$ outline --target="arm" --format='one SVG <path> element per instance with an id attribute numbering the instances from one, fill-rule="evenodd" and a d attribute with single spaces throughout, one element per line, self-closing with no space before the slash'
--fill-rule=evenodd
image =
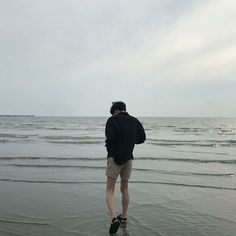
<path id="1" fill-rule="evenodd" d="M 137 133 L 136 144 L 140 144 L 145 142 L 146 138 L 146 135 L 143 127 L 141 123 L 137 120 Z"/>
<path id="2" fill-rule="evenodd" d="M 105 133 L 106 139 L 105 143 L 106 141 L 106 145 L 105 145 L 108 151 L 112 146 L 114 146 L 116 138 L 116 135 L 114 125 L 111 119 L 108 119 L 107 123 L 106 124 Z"/>

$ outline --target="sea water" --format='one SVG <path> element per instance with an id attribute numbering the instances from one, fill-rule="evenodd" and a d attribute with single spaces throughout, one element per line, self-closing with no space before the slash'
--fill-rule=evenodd
<path id="1" fill-rule="evenodd" d="M 105 177 L 106 155 L 104 130 L 107 117 L 67 117 L 1 116 L 0 122 L 0 235 L 107 235 L 110 221 L 105 201 Z M 236 118 L 155 118 L 141 117 L 140 120 L 145 128 L 147 139 L 145 144 L 135 146 L 133 170 L 130 182 L 130 203 L 127 228 L 118 230 L 118 235 L 164 235 L 169 236 L 186 235 L 223 235 L 232 236 L 236 234 Z M 119 188 L 116 188 L 117 205 L 118 211 L 121 209 Z"/>

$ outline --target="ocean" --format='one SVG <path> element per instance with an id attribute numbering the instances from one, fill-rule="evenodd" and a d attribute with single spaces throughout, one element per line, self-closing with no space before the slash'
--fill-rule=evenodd
<path id="1" fill-rule="evenodd" d="M 110 220 L 105 200 L 105 188 L 106 178 L 105 174 L 106 158 L 105 139 L 104 130 L 107 117 L 47 117 L 25 116 L 0 116 L 0 236 L 15 235 L 29 236 L 44 235 L 50 236 L 75 235 L 108 235 Z M 128 223 L 127 227 L 119 229 L 117 235 L 126 235 L 201 236 L 205 235 L 224 236 L 236 236 L 236 118 L 191 118 L 139 117 L 145 129 L 147 138 L 144 144 L 135 146 L 132 177 L 129 184 L 130 192 L 130 205 L 128 213 Z M 121 207 L 118 182 L 116 189 L 116 201 L 118 212 Z"/>

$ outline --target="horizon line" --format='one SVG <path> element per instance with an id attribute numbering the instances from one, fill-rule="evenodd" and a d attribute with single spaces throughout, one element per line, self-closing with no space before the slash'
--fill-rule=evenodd
<path id="1" fill-rule="evenodd" d="M 111 115 L 104 116 L 98 115 L 37 115 L 29 114 L 0 114 L 0 117 L 82 117 L 80 118 L 87 117 L 94 117 L 103 118 L 111 116 Z M 201 116 L 142 116 L 136 115 L 136 117 L 145 118 L 236 118 L 236 116 Z"/>

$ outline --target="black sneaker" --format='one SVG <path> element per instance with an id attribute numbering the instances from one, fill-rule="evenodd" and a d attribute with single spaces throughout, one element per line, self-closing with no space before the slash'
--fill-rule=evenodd
<path id="1" fill-rule="evenodd" d="M 113 218 L 111 224 L 109 231 L 109 232 L 111 235 L 117 232 L 120 225 L 120 220 L 119 222 L 118 218 Z"/>
<path id="2" fill-rule="evenodd" d="M 120 222 L 120 223 L 125 224 L 127 223 L 127 218 L 122 218 L 120 213 L 117 217 Z"/>

